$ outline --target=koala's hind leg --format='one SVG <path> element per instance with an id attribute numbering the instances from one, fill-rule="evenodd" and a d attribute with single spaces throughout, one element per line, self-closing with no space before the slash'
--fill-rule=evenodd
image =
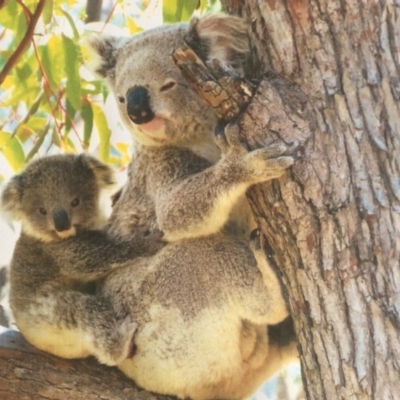
<path id="1" fill-rule="evenodd" d="M 264 252 L 260 243 L 259 231 L 256 229 L 251 234 L 249 243 L 258 268 L 256 268 L 253 261 L 251 269 L 249 264 L 247 271 L 247 280 L 246 284 L 238 285 L 236 293 L 240 296 L 239 303 L 243 311 L 242 317 L 256 324 L 265 324 L 269 325 L 278 323 L 285 319 L 288 315 L 288 311 L 282 291 L 281 283 L 273 267 L 269 264 Z"/>
<path id="2" fill-rule="evenodd" d="M 108 365 L 116 365 L 132 355 L 133 347 L 133 337 L 138 325 L 132 321 L 130 315 L 120 319 L 116 318 L 116 314 L 109 301 L 103 297 L 88 295 L 71 291 L 64 294 L 57 302 L 55 310 L 55 325 L 59 328 L 59 332 L 68 337 L 76 335 L 76 344 L 78 346 L 78 351 L 84 350 L 86 354 L 74 354 L 75 349 L 68 348 L 68 346 L 63 347 L 63 341 L 59 341 L 58 355 L 62 357 L 71 358 L 93 355 L 102 363 Z M 57 336 L 53 338 L 57 341 Z M 50 335 L 49 340 L 53 339 Z"/>

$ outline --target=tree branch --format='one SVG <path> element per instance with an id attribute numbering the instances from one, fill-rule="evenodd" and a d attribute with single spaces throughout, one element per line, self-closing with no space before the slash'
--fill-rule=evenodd
<path id="1" fill-rule="evenodd" d="M 0 73 L 0 84 L 1 86 L 5 79 L 12 69 L 16 64 L 24 52 L 28 49 L 29 45 L 34 33 L 35 28 L 44 8 L 46 0 L 39 0 L 38 4 L 35 11 L 30 19 L 27 30 L 23 38 L 18 46 L 5 65 Z"/>
<path id="2" fill-rule="evenodd" d="M 180 70 L 182 74 L 202 100 L 209 106 L 212 107 L 218 119 L 222 122 L 226 123 L 230 120 L 237 117 L 247 106 L 254 92 L 254 88 L 252 84 L 233 70 L 227 68 L 221 65 L 217 60 L 213 60 L 206 66 L 200 58 L 196 55 L 192 49 L 187 46 L 183 46 L 175 50 L 171 57 Z"/>
<path id="3" fill-rule="evenodd" d="M 61 398 L 79 400 L 172 400 L 172 397 L 152 394 L 136 387 L 133 381 L 124 376 L 118 369 L 101 365 L 93 359 L 68 360 L 56 357 L 38 350 L 29 345 L 18 331 L 7 330 L 0 335 L 0 398 L 10 400 L 19 400 L 23 399 L 32 400 L 55 400 Z"/>

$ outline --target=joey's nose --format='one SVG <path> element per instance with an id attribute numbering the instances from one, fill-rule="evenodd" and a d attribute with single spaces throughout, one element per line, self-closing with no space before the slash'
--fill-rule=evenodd
<path id="1" fill-rule="evenodd" d="M 53 214 L 53 219 L 56 231 L 61 232 L 67 230 L 71 228 L 71 225 L 70 220 L 68 214 L 65 210 L 61 209 L 56 211 Z"/>
<path id="2" fill-rule="evenodd" d="M 142 86 L 137 86 L 128 90 L 126 97 L 126 105 L 129 118 L 136 124 L 143 124 L 152 121 L 155 116 L 151 108 L 150 103 L 150 98 L 148 90 Z"/>

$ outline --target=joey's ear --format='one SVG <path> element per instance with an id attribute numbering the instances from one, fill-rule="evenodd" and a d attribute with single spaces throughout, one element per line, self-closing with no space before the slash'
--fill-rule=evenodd
<path id="1" fill-rule="evenodd" d="M 214 14 L 192 19 L 189 26 L 189 31 L 185 39 L 189 46 L 204 60 L 210 60 L 214 58 L 218 59 L 227 64 L 233 63 L 244 58 L 249 52 L 249 44 L 246 25 L 244 19 L 234 16 L 219 14 Z"/>
<path id="2" fill-rule="evenodd" d="M 85 65 L 91 72 L 101 78 L 106 79 L 113 83 L 115 76 L 116 57 L 118 50 L 126 40 L 126 38 L 122 38 L 106 34 L 91 34 L 82 39 L 80 42 L 85 61 L 86 61 Z"/>
<path id="3" fill-rule="evenodd" d="M 1 194 L 1 210 L 14 220 L 20 220 L 21 202 L 23 194 L 23 180 L 21 175 L 16 175 L 11 179 L 5 187 Z"/>
<path id="4" fill-rule="evenodd" d="M 108 187 L 113 186 L 117 184 L 117 180 L 113 169 L 109 166 L 100 161 L 93 157 L 83 153 L 79 155 L 80 162 L 87 167 L 91 169 L 94 174 L 98 184 L 101 189 Z"/>

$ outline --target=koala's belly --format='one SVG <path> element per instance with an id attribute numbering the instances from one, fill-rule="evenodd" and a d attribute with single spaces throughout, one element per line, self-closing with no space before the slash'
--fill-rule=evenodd
<path id="1" fill-rule="evenodd" d="M 181 398 L 203 399 L 222 398 L 240 398 L 251 394 L 263 380 L 256 376 L 257 370 L 262 368 L 268 354 L 267 336 L 259 343 L 254 343 L 254 337 L 251 344 L 253 350 L 251 355 L 244 360 L 243 347 L 242 322 L 238 316 L 227 308 L 217 308 L 204 310 L 193 318 L 185 319 L 179 310 L 158 305 L 152 305 L 148 311 L 151 319 L 140 327 L 135 337 L 137 352 L 133 358 L 125 360 L 119 367 L 126 375 L 135 380 L 138 385 L 148 390 L 160 393 L 177 395 Z"/>

